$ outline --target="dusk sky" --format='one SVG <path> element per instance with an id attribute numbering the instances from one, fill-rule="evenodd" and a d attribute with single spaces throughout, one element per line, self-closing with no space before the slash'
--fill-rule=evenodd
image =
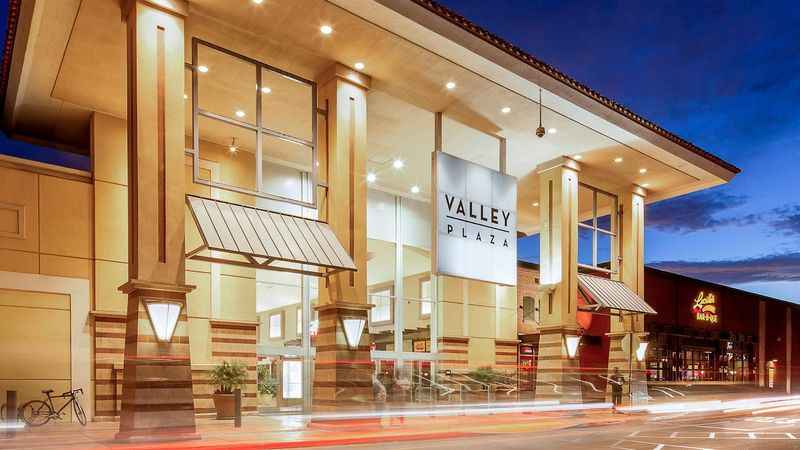
<path id="1" fill-rule="evenodd" d="M 646 212 L 646 262 L 666 269 L 800 303 L 800 184 L 797 169 L 800 164 L 800 7 L 794 2 L 716 1 L 628 2 L 497 0 L 441 0 L 445 5 L 623 105 L 741 168 L 742 172 L 728 185 L 651 205 Z"/>
<path id="2" fill-rule="evenodd" d="M 498 0 L 440 0 L 444 4 L 596 90 L 743 169 L 731 184 L 652 205 L 647 209 L 646 261 L 662 268 L 800 303 L 800 185 L 797 173 L 800 161 L 800 9 L 796 2 L 694 1 L 666 2 L 626 2 Z M 22 153 L 42 150 L 3 139 L 3 153 Z M 64 163 L 76 167 L 88 164 L 87 160 L 70 156 Z M 5 28 L 6 0 L 2 0 L 0 20 Z"/>

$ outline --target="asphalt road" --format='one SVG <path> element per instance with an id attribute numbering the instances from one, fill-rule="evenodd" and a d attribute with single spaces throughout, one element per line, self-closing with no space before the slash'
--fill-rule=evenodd
<path id="1" fill-rule="evenodd" d="M 719 417 L 694 413 L 653 416 L 647 416 L 628 424 L 565 429 L 543 433 L 506 433 L 488 434 L 476 437 L 433 441 L 425 441 L 362 445 L 343 447 L 324 447 L 328 449 L 377 449 L 381 450 L 456 449 L 526 450 L 535 449 L 571 449 L 660 450 L 695 449 L 800 449 L 800 409 L 784 413 L 774 413 L 757 416 Z"/>

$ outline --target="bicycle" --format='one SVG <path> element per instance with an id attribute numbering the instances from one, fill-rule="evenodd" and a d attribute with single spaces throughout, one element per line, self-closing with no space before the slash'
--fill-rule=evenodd
<path id="1" fill-rule="evenodd" d="M 20 408 L 20 416 L 25 423 L 32 427 L 36 427 L 44 425 L 53 419 L 62 420 L 62 413 L 71 403 L 76 416 L 81 425 L 85 426 L 87 422 L 85 413 L 76 395 L 77 393 L 83 394 L 83 390 L 79 388 L 74 390 L 68 391 L 56 396 L 52 396 L 53 390 L 43 390 L 41 393 L 47 395 L 47 401 L 37 400 L 33 400 L 23 404 Z M 68 399 L 57 411 L 54 406 L 53 399 L 61 398 Z"/>

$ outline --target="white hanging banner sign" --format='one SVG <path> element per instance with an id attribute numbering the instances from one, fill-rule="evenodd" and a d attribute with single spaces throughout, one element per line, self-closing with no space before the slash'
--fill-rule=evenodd
<path id="1" fill-rule="evenodd" d="M 478 280 L 515 287 L 517 279 L 517 225 L 517 178 L 439 151 L 433 153 L 434 209 L 437 222 L 434 234 L 434 272 L 438 274 Z"/>

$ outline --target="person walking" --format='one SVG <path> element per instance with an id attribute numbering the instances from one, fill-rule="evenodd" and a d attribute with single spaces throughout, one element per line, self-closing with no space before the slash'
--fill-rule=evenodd
<path id="1" fill-rule="evenodd" d="M 622 401 L 622 397 L 623 387 L 625 382 L 625 378 L 619 373 L 619 368 L 615 367 L 612 375 L 609 380 L 612 384 L 612 401 L 615 407 L 619 406 Z"/>

